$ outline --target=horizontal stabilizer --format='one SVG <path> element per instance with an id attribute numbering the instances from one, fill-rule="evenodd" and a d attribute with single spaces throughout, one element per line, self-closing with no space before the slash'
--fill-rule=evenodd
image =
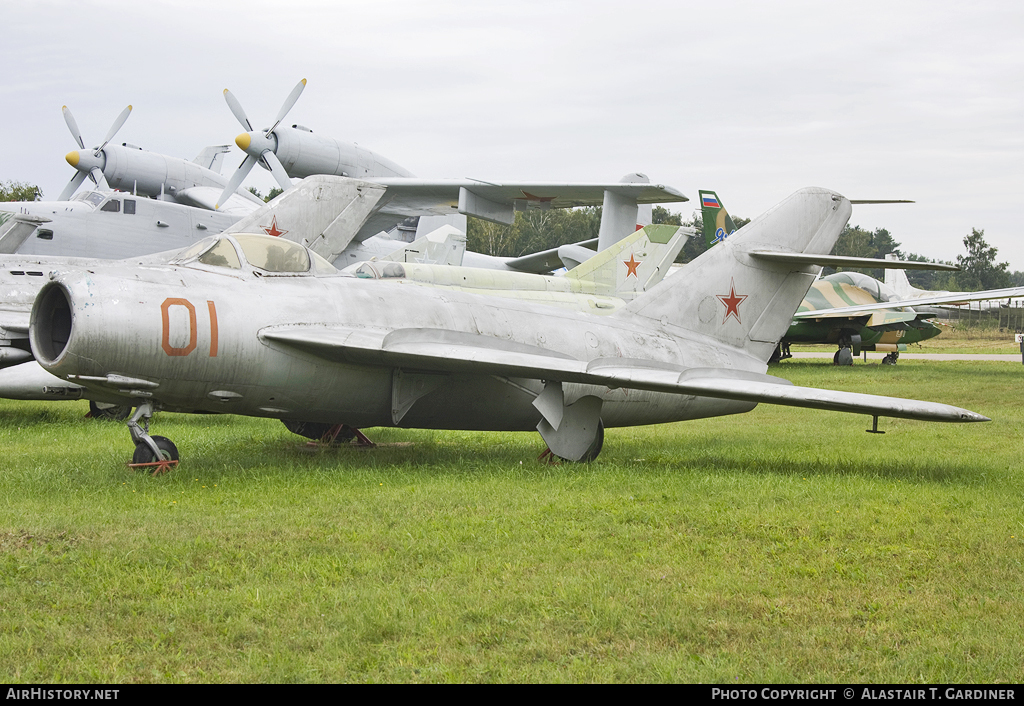
<path id="1" fill-rule="evenodd" d="M 808 253 L 778 252 L 772 251 L 751 251 L 750 256 L 760 260 L 801 265 L 814 265 L 836 267 L 936 270 L 955 271 L 961 270 L 958 266 L 939 263 L 915 261 L 905 261 L 885 259 L 840 256 L 824 255 Z"/>
<path id="2" fill-rule="evenodd" d="M 540 348 L 479 335 L 435 329 L 407 329 L 388 332 L 334 327 L 282 327 L 263 329 L 259 335 L 261 340 L 300 350 L 332 361 L 417 370 L 423 372 L 503 376 L 594 385 L 611 389 L 624 388 L 724 399 L 931 421 L 956 422 L 989 421 L 986 417 L 967 410 L 943 404 L 863 394 L 792 386 L 788 381 L 766 375 L 719 369 L 684 369 L 669 365 L 654 368 L 651 362 L 616 358 L 581 361 Z"/>

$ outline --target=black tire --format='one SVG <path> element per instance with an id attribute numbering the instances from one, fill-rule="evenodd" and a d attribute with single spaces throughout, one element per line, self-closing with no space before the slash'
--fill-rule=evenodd
<path id="1" fill-rule="evenodd" d="M 132 410 L 132 406 L 111 405 L 89 401 L 90 415 L 92 418 L 110 421 L 122 421 L 130 415 Z"/>
<path id="2" fill-rule="evenodd" d="M 155 435 L 151 437 L 161 453 L 161 458 L 154 457 L 153 451 L 146 443 L 138 443 L 133 454 L 133 464 L 137 464 L 154 463 L 162 460 L 175 461 L 179 460 L 179 453 L 174 443 L 167 438 L 162 436 Z"/>
<path id="3" fill-rule="evenodd" d="M 834 355 L 833 360 L 833 364 L 835 365 L 839 365 L 839 351 L 837 351 Z"/>
<path id="4" fill-rule="evenodd" d="M 834 360 L 837 365 L 846 366 L 853 366 L 853 351 L 849 348 L 842 348 L 837 353 Z"/>

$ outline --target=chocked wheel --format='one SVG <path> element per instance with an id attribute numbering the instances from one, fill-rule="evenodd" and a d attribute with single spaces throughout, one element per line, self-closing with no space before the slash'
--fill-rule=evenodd
<path id="1" fill-rule="evenodd" d="M 89 401 L 90 415 L 92 418 L 112 421 L 122 421 L 130 415 L 132 410 L 131 406 L 114 405 L 105 403 L 100 403 L 93 401 Z"/>
<path id="2" fill-rule="evenodd" d="M 142 464 L 155 463 L 161 461 L 175 461 L 179 460 L 179 454 L 175 445 L 172 441 L 165 437 L 156 435 L 150 436 L 160 451 L 160 458 L 155 457 L 153 452 L 149 445 L 143 442 L 138 443 L 133 454 L 132 464 Z"/>

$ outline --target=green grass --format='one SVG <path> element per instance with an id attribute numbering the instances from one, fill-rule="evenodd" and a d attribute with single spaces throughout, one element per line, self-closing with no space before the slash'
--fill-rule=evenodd
<path id="1" fill-rule="evenodd" d="M 124 426 L 84 419 L 84 403 L 0 403 L 0 675 L 22 682 L 208 682 L 415 681 L 616 682 L 1019 682 L 1024 676 L 1022 571 L 1024 527 L 1020 454 L 1024 419 L 1019 403 L 1021 367 L 1003 363 L 918 363 L 836 369 L 825 361 L 790 361 L 772 371 L 799 384 L 951 402 L 993 417 L 990 424 L 948 425 L 882 419 L 885 435 L 865 435 L 870 418 L 763 405 L 745 416 L 608 431 L 602 456 L 593 464 L 542 465 L 535 460 L 544 447 L 538 435 L 371 430 L 369 435 L 392 446 L 311 450 L 276 422 L 219 416 L 157 415 L 152 430 L 177 442 L 183 465 L 168 476 L 152 478 L 125 468 L 132 449 Z"/>

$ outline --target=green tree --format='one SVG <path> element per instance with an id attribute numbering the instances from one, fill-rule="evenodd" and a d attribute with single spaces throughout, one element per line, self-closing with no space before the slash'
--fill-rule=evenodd
<path id="1" fill-rule="evenodd" d="M 517 212 L 513 224 L 506 226 L 471 217 L 467 219 L 467 248 L 473 251 L 498 256 L 515 257 L 556 247 L 565 244 L 596 238 L 600 229 L 601 207 L 586 207 L 575 209 L 531 210 L 527 212 Z"/>
<path id="2" fill-rule="evenodd" d="M 22 182 L 10 181 L 6 182 L 0 182 L 0 201 L 6 202 L 25 201 L 32 201 L 42 196 L 42 192 L 38 186 Z"/>
<path id="3" fill-rule="evenodd" d="M 880 259 L 890 253 L 897 253 L 901 244 L 894 240 L 888 230 L 879 227 L 873 231 L 868 231 L 857 226 L 851 226 L 847 225 L 841 233 L 831 253 L 840 256 L 873 258 Z M 860 268 L 855 270 L 880 280 L 884 278 L 884 271 L 880 268 L 872 269 Z M 849 270 L 855 268 L 837 268 L 841 270 Z M 830 272 L 831 268 L 827 268 L 825 272 Z"/>
<path id="4" fill-rule="evenodd" d="M 972 233 L 964 238 L 963 242 L 967 250 L 967 256 L 957 256 L 957 264 L 962 270 L 956 274 L 957 282 L 963 291 L 972 291 L 1010 287 L 1011 276 L 1008 270 L 1008 262 L 996 263 L 997 248 L 990 246 L 984 238 L 984 231 L 972 228 Z"/>

